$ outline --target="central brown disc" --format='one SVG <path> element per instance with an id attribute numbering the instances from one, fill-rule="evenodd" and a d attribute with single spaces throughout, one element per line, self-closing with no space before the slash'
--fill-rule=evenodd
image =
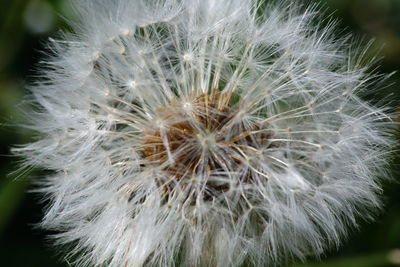
<path id="1" fill-rule="evenodd" d="M 162 128 L 145 130 L 143 137 L 143 147 L 142 154 L 147 166 L 159 167 L 163 174 L 156 178 L 157 183 L 167 192 L 171 192 L 178 183 L 182 187 L 186 187 L 191 179 L 201 177 L 205 184 L 202 198 L 209 199 L 228 190 L 232 181 L 223 183 L 216 183 L 209 179 L 213 173 L 230 173 L 241 170 L 244 174 L 240 177 L 241 181 L 252 181 L 251 172 L 246 171 L 248 162 L 246 158 L 246 153 L 254 153 L 248 150 L 255 150 L 268 139 L 269 135 L 260 131 L 260 125 L 256 124 L 245 125 L 236 122 L 238 112 L 233 106 L 233 94 L 221 92 L 217 89 L 213 89 L 209 94 L 203 93 L 187 101 L 174 101 L 158 110 L 158 115 L 163 124 Z"/>

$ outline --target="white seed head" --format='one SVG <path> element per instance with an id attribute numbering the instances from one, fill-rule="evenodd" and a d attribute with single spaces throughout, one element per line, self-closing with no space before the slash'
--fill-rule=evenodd
<path id="1" fill-rule="evenodd" d="M 385 109 L 362 100 L 362 95 L 381 77 L 367 73 L 368 66 L 362 65 L 348 42 L 349 38 L 339 39 L 332 37 L 333 26 L 319 27 L 317 9 L 301 7 L 293 3 L 271 4 L 262 9 L 256 0 L 86 0 L 74 2 L 80 20 L 72 34 L 65 34 L 62 41 L 52 41 L 52 55 L 43 71 L 43 77 L 32 88 L 33 102 L 37 108 L 32 114 L 32 126 L 41 136 L 40 140 L 15 150 L 27 159 L 27 165 L 37 166 L 54 172 L 41 182 L 41 190 L 50 202 L 41 226 L 57 232 L 57 243 L 73 245 L 70 255 L 80 255 L 76 263 L 82 266 L 238 266 L 246 261 L 254 266 L 275 265 L 322 254 L 326 249 L 337 246 L 359 219 L 370 219 L 373 210 L 379 208 L 377 176 L 385 172 L 387 152 L 391 145 L 390 118 Z"/>

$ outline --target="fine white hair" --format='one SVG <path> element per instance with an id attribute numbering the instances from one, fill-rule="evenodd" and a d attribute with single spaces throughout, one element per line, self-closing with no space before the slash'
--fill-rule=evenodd
<path id="1" fill-rule="evenodd" d="M 372 89 L 380 89 L 385 76 L 368 72 L 371 65 L 351 37 L 334 38 L 335 22 L 321 19 L 315 6 L 308 7 L 288 1 L 263 5 L 254 0 L 85 0 L 72 2 L 79 21 L 71 22 L 72 32 L 63 34 L 59 41 L 51 39 L 48 59 L 40 65 L 40 76 L 31 87 L 32 108 L 29 127 L 38 133 L 37 141 L 14 150 L 26 158 L 26 165 L 50 170 L 51 174 L 40 180 L 40 189 L 49 203 L 41 226 L 52 231 L 57 244 L 70 246 L 69 254 L 78 266 L 238 266 L 244 263 L 256 266 L 283 264 L 323 254 L 327 249 L 337 247 L 360 219 L 371 219 L 380 206 L 379 195 L 381 188 L 377 177 L 387 176 L 388 155 L 392 146 L 391 115 L 385 106 L 372 104 L 362 99 Z"/>

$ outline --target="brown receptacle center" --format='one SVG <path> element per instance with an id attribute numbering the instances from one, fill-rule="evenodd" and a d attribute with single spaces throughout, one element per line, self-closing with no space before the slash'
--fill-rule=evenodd
<path id="1" fill-rule="evenodd" d="M 238 109 L 233 106 L 233 94 L 220 92 L 215 88 L 209 94 L 204 93 L 193 97 L 190 101 L 174 102 L 167 105 L 159 110 L 159 117 L 166 124 L 160 129 L 148 129 L 144 132 L 142 155 L 147 165 L 160 166 L 165 178 L 156 178 L 157 183 L 168 192 L 174 189 L 179 180 L 182 187 L 186 184 L 182 179 L 197 177 L 203 177 L 206 184 L 203 199 L 209 199 L 216 195 L 229 189 L 229 183 L 217 184 L 208 179 L 213 171 L 232 172 L 238 168 L 247 169 L 242 164 L 249 164 L 245 153 L 254 153 L 270 136 L 261 129 L 259 124 L 244 125 L 237 122 Z M 242 181 L 252 181 L 252 173 L 243 171 Z M 205 149 L 211 151 L 206 162 L 203 158 Z M 229 131 L 230 136 L 226 136 Z M 213 153 L 221 154 L 219 156 Z"/>

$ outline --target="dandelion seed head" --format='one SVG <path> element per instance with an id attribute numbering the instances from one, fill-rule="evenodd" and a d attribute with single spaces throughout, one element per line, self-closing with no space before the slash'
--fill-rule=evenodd
<path id="1" fill-rule="evenodd" d="M 42 224 L 44 228 L 55 231 L 57 243 L 72 245 L 69 256 L 79 255 L 76 264 L 83 266 L 239 266 L 245 262 L 258 266 L 272 266 L 322 255 L 328 249 L 338 246 L 360 219 L 371 219 L 380 204 L 378 196 L 381 190 L 377 177 L 384 176 L 392 141 L 390 112 L 386 107 L 373 105 L 362 98 L 372 86 L 379 87 L 383 77 L 368 73 L 369 65 L 362 65 L 349 38 L 335 38 L 332 34 L 335 25 L 318 26 L 318 9 L 286 1 L 282 4 L 273 3 L 262 8 L 256 0 L 154 0 L 86 0 L 73 2 L 80 21 L 73 23 L 74 33 L 64 34 L 62 40 L 50 42 L 52 53 L 42 71 L 42 79 L 32 85 L 32 102 L 37 108 L 32 112 L 30 127 L 39 133 L 38 141 L 14 150 L 26 158 L 26 166 L 38 166 L 54 173 L 40 180 L 40 190 L 49 202 Z"/>

